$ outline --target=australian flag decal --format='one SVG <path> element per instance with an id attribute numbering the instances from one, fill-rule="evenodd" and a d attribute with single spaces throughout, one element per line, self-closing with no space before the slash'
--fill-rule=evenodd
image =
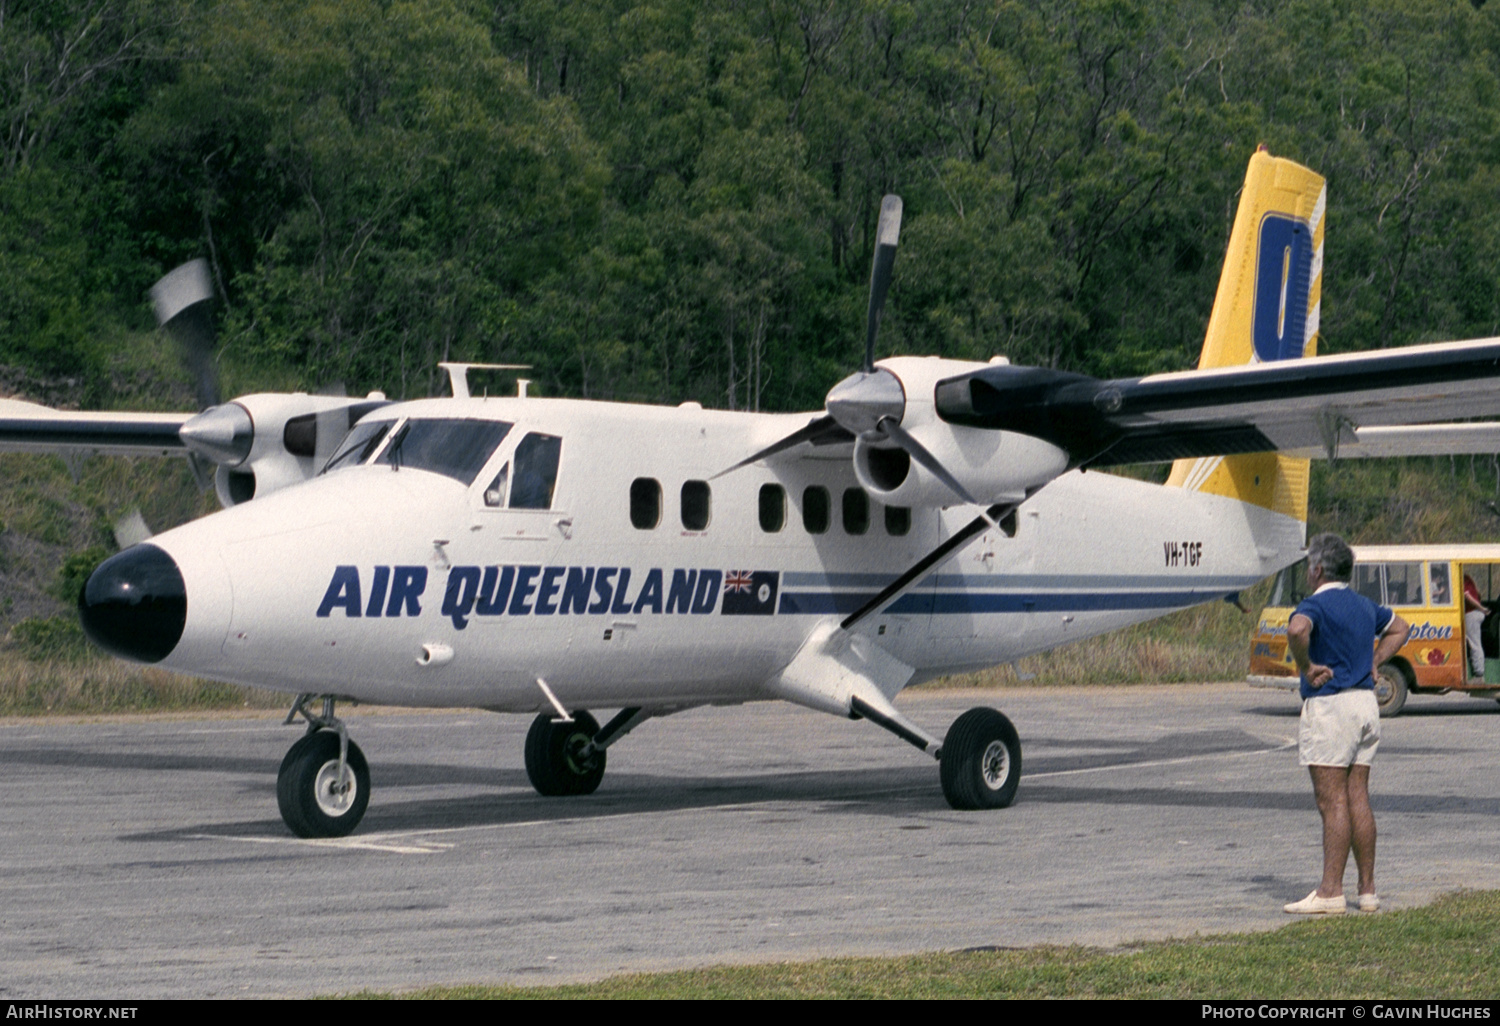
<path id="1" fill-rule="evenodd" d="M 724 577 L 724 594 L 721 613 L 725 615 L 773 615 L 775 608 L 779 583 L 779 571 L 726 570 Z"/>

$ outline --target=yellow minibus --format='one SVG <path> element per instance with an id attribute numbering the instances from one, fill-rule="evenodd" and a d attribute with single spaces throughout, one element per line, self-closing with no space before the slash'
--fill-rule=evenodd
<path id="1" fill-rule="evenodd" d="M 1377 603 L 1392 608 L 1413 626 L 1408 641 L 1393 659 L 1376 669 L 1376 692 L 1382 717 L 1397 715 L 1410 694 L 1466 693 L 1476 697 L 1500 698 L 1500 567 L 1500 545 L 1450 545 L 1354 546 L 1355 566 L 1350 586 Z M 1287 647 L 1286 632 L 1290 616 L 1306 593 L 1305 561 L 1283 570 L 1275 579 L 1268 603 L 1258 619 L 1251 646 L 1249 683 L 1258 686 L 1296 690 L 1300 682 Z M 1465 589 L 1471 585 L 1482 605 L 1483 621 L 1476 639 L 1465 621 Z M 1474 658 L 1483 651 L 1483 670 L 1476 673 Z"/>

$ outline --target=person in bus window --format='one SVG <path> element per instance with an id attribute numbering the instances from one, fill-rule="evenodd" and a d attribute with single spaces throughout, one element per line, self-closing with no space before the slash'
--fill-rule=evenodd
<path id="1" fill-rule="evenodd" d="M 1431 569 L 1431 581 L 1432 605 L 1439 607 L 1447 606 L 1450 601 L 1448 571 L 1446 566 L 1434 564 Z"/>

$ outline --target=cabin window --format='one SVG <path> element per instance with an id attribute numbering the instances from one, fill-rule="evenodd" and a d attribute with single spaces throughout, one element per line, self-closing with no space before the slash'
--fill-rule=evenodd
<path id="1" fill-rule="evenodd" d="M 646 530 L 654 529 L 659 525 L 661 517 L 662 495 L 661 485 L 657 480 L 649 478 L 636 478 L 630 486 L 630 517 L 632 525 L 637 529 Z"/>
<path id="2" fill-rule="evenodd" d="M 775 484 L 765 484 L 760 488 L 758 509 L 760 528 L 767 533 L 775 533 L 781 531 L 785 524 L 786 513 L 785 508 L 785 492 L 781 485 Z"/>
<path id="3" fill-rule="evenodd" d="M 398 468 L 414 468 L 448 476 L 470 486 L 513 426 L 509 423 L 490 420 L 456 419 L 411 419 L 400 428 L 375 462 Z M 555 476 L 555 453 L 552 470 Z M 550 502 L 550 486 L 547 494 Z"/>
<path id="4" fill-rule="evenodd" d="M 911 525 L 911 511 L 909 507 L 886 506 L 884 510 L 885 529 L 888 535 L 895 536 L 904 536 L 909 533 Z"/>
<path id="5" fill-rule="evenodd" d="M 870 522 L 869 496 L 862 489 L 853 488 L 844 490 L 842 498 L 842 522 L 845 532 L 850 535 L 862 535 L 867 532 Z"/>
<path id="6" fill-rule="evenodd" d="M 683 528 L 690 531 L 701 531 L 706 529 L 710 521 L 711 505 L 711 495 L 708 483 L 700 480 L 692 480 L 684 483 L 681 490 L 681 520 Z"/>
<path id="7" fill-rule="evenodd" d="M 828 530 L 830 522 L 831 499 L 828 490 L 820 486 L 810 486 L 803 491 L 802 513 L 804 528 L 811 534 L 823 534 Z"/>
<path id="8" fill-rule="evenodd" d="M 559 465 L 561 441 L 560 437 L 530 432 L 517 446 L 514 457 L 515 468 L 509 504 L 511 509 L 550 509 L 552 502 Z"/>
<path id="9" fill-rule="evenodd" d="M 334 470 L 363 463 L 374 453 L 395 422 L 391 420 L 358 422 L 347 434 L 337 450 L 324 467 L 322 473 L 328 473 Z"/>

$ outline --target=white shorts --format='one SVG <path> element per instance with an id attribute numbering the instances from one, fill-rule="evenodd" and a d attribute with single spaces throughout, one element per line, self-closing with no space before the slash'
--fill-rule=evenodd
<path id="1" fill-rule="evenodd" d="M 1376 697 L 1372 690 L 1358 689 L 1327 696 L 1316 696 L 1303 701 L 1299 739 L 1299 763 L 1304 766 L 1330 766 L 1347 767 L 1354 764 L 1371 765 L 1380 739 L 1379 712 Z"/>

